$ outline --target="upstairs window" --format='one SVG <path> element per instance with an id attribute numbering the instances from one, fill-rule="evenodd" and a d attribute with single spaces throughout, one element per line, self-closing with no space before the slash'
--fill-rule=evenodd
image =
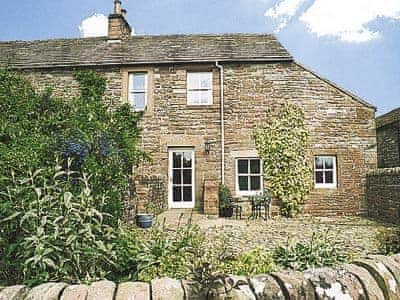
<path id="1" fill-rule="evenodd" d="M 213 97 L 212 86 L 212 72 L 187 72 L 187 101 L 188 105 L 211 105 L 213 102 L 212 95 Z"/>
<path id="2" fill-rule="evenodd" d="M 245 196 L 248 195 L 253 195 L 257 194 L 261 192 L 263 188 L 263 182 L 262 167 L 261 160 L 256 158 L 241 158 L 236 160 L 236 174 L 237 172 L 236 181 L 236 190 L 237 194 Z"/>
<path id="3" fill-rule="evenodd" d="M 129 73 L 129 88 L 128 95 L 130 104 L 135 111 L 144 111 L 147 105 L 147 86 L 148 82 L 146 73 Z"/>
<path id="4" fill-rule="evenodd" d="M 315 159 L 314 171 L 315 185 L 316 188 L 336 188 L 337 186 L 336 178 L 337 174 L 336 165 L 336 156 L 316 156 Z"/>

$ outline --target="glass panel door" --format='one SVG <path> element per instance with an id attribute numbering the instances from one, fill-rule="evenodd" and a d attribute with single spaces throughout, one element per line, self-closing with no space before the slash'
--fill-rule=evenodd
<path id="1" fill-rule="evenodd" d="M 169 204 L 170 208 L 194 208 L 194 150 L 178 149 L 169 149 Z"/>

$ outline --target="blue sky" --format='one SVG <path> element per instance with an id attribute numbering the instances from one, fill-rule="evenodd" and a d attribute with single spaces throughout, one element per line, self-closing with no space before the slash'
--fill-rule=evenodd
<path id="1" fill-rule="evenodd" d="M 267 33 L 275 32 L 279 39 L 298 61 L 378 107 L 378 115 L 400 106 L 400 0 L 200 0 L 124 0 L 123 5 L 128 11 L 127 19 L 137 34 L 206 33 L 221 33 L 232 32 Z M 17 1 L 3 1 L 0 13 L 0 40 L 30 40 L 80 36 L 79 26 L 82 21 L 96 13 L 107 15 L 112 11 L 113 0 L 19 0 Z"/>

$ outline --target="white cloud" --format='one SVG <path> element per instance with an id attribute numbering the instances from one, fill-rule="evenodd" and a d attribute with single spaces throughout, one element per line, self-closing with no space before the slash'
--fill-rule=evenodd
<path id="1" fill-rule="evenodd" d="M 379 18 L 400 19 L 400 0 L 337 0 L 333 1 L 327 0 L 316 0 L 313 4 L 300 18 L 306 25 L 310 31 L 318 36 L 330 36 L 338 38 L 343 41 L 350 42 L 365 42 L 378 38 L 382 35 L 378 30 L 374 30 L 367 26 L 369 23 Z"/>
<path id="2" fill-rule="evenodd" d="M 400 20 L 400 0 L 279 0 L 276 5 L 266 11 L 265 16 L 270 18 L 277 23 L 277 29 L 278 32 L 287 26 L 288 24 L 297 14 L 302 13 L 299 20 L 305 23 L 309 31 L 320 37 L 325 36 L 330 36 L 346 42 L 365 42 L 381 37 L 381 32 L 377 29 L 371 29 L 370 22 L 383 18 L 395 20 Z M 304 11 L 301 10 L 305 3 L 311 3 L 310 7 Z"/>
<path id="3" fill-rule="evenodd" d="M 83 20 L 79 26 L 79 30 L 82 37 L 87 38 L 85 37 L 90 37 L 107 36 L 108 32 L 108 19 L 105 15 L 101 14 L 95 14 Z"/>
<path id="4" fill-rule="evenodd" d="M 276 31 L 278 32 L 287 26 L 289 22 L 296 14 L 299 9 L 307 0 L 281 0 L 273 7 L 272 7 L 265 12 L 265 17 L 269 17 L 277 22 L 277 26 Z"/>

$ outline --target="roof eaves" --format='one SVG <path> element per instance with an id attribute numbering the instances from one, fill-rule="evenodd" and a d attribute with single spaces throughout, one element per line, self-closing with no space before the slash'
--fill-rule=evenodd
<path id="1" fill-rule="evenodd" d="M 197 60 L 190 59 L 174 60 L 162 60 L 147 61 L 125 62 L 115 62 L 89 63 L 85 63 L 55 64 L 47 63 L 45 64 L 41 63 L 36 64 L 31 62 L 29 65 L 23 65 L 9 66 L 10 69 L 19 70 L 41 69 L 64 68 L 75 68 L 98 67 L 124 66 L 145 65 L 151 65 L 174 64 L 201 63 L 212 63 L 217 61 L 221 63 L 250 63 L 254 62 L 258 63 L 263 62 L 293 62 L 293 57 L 289 56 L 275 56 L 277 57 L 257 58 L 226 58 L 228 59 L 222 58 L 199 59 Z"/>
<path id="2" fill-rule="evenodd" d="M 300 63 L 296 61 L 295 60 L 295 64 L 296 64 L 305 70 L 311 73 L 318 78 L 323 81 L 335 88 L 339 90 L 345 94 L 349 96 L 358 102 L 370 108 L 372 108 L 376 111 L 377 111 L 377 107 L 364 100 L 358 96 L 351 92 L 341 87 L 335 83 L 325 78 L 316 72 L 312 70 Z"/>

